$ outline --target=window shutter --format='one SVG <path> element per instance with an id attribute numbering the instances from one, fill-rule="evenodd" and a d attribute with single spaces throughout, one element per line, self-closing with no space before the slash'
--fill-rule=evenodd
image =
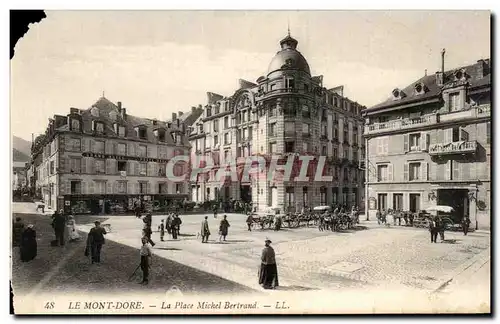
<path id="1" fill-rule="evenodd" d="M 112 184 L 109 180 L 107 183 L 106 181 L 106 192 L 107 194 L 111 194 L 113 193 L 113 189 Z"/>
<path id="2" fill-rule="evenodd" d="M 105 162 L 105 168 L 106 174 L 111 174 L 112 170 L 111 169 L 112 165 L 111 167 L 111 161 L 110 159 L 106 159 Z"/>
<path id="3" fill-rule="evenodd" d="M 388 169 L 387 180 L 388 181 L 393 181 L 393 164 L 388 164 L 387 171 Z"/>
<path id="4" fill-rule="evenodd" d="M 409 165 L 408 163 L 404 163 L 404 181 L 409 181 Z"/>
<path id="5" fill-rule="evenodd" d="M 113 143 L 113 147 L 112 151 L 114 151 L 111 153 L 115 155 L 118 154 L 118 145 L 117 143 Z"/>
<path id="6" fill-rule="evenodd" d="M 454 161 L 451 161 L 453 169 L 452 181 L 453 180 L 459 180 L 461 179 L 460 168 L 460 163 L 456 160 L 452 160 Z"/>
<path id="7" fill-rule="evenodd" d="M 147 167 L 146 172 L 147 176 L 153 176 L 152 163 L 153 162 L 147 162 Z"/>
<path id="8" fill-rule="evenodd" d="M 66 186 L 66 189 L 65 194 L 69 195 L 70 193 L 71 195 L 71 181 L 67 181 L 65 182 Z"/>
<path id="9" fill-rule="evenodd" d="M 147 147 L 146 151 L 147 157 L 152 157 L 152 146 L 150 145 L 145 146 Z"/>
<path id="10" fill-rule="evenodd" d="M 111 153 L 112 145 L 111 141 L 104 141 L 105 151 L 104 149 L 105 154 L 113 154 Z"/>
<path id="11" fill-rule="evenodd" d="M 135 143 L 129 143 L 128 146 L 128 154 L 126 155 L 131 156 L 135 156 Z"/>
<path id="12" fill-rule="evenodd" d="M 138 194 L 140 193 L 140 186 L 138 182 L 136 182 L 134 188 L 135 186 L 135 193 Z"/>
<path id="13" fill-rule="evenodd" d="M 405 153 L 409 152 L 409 134 L 402 135 L 404 136 L 404 151 Z"/>
<path id="14" fill-rule="evenodd" d="M 384 155 L 388 155 L 389 153 L 389 137 L 385 137 L 383 140 L 384 148 Z"/>
<path id="15" fill-rule="evenodd" d="M 448 143 L 452 142 L 453 138 L 453 129 L 451 128 L 449 128 L 444 130 L 444 143 Z"/>
<path id="16" fill-rule="evenodd" d="M 436 142 L 435 142 L 436 144 L 443 143 L 444 143 L 445 139 L 444 141 L 444 134 L 445 130 L 441 129 L 438 129 L 437 131 L 436 138 Z"/>
<path id="17" fill-rule="evenodd" d="M 423 151 L 427 151 L 428 149 L 428 144 L 429 146 L 428 139 L 428 133 L 426 132 L 421 132 L 420 135 L 420 150 Z"/>
<path id="18" fill-rule="evenodd" d="M 86 140 L 89 142 L 89 150 L 90 152 L 94 152 L 94 141 L 95 140 L 91 139 Z"/>
<path id="19" fill-rule="evenodd" d="M 70 173 L 71 171 L 71 160 L 72 159 L 68 158 L 61 157 L 60 162 L 62 167 L 60 168 L 66 173 Z"/>
<path id="20" fill-rule="evenodd" d="M 421 177 L 420 175 L 420 177 L 422 181 L 427 181 L 428 179 L 428 163 L 426 162 L 422 162 L 420 166 Z"/>
<path id="21" fill-rule="evenodd" d="M 113 185 L 114 189 L 114 193 L 118 193 L 119 191 L 119 184 L 116 180 Z"/>
<path id="22" fill-rule="evenodd" d="M 137 143 L 134 143 L 134 145 L 135 155 L 133 156 L 139 156 L 140 152 L 139 147 L 141 146 Z"/>
<path id="23" fill-rule="evenodd" d="M 134 192 L 134 187 L 132 183 L 131 182 L 127 182 L 127 193 L 129 194 L 133 194 Z"/>
<path id="24" fill-rule="evenodd" d="M 88 187 L 88 194 L 94 194 L 94 181 L 90 181 Z"/>
<path id="25" fill-rule="evenodd" d="M 118 172 L 117 163 L 119 162 L 115 159 L 111 160 L 112 162 L 112 166 L 111 171 L 112 169 L 112 174 L 117 174 Z"/>
<path id="26" fill-rule="evenodd" d="M 81 194 L 85 194 L 89 193 L 87 191 L 87 183 L 84 181 L 82 181 L 81 184 Z"/>
<path id="27" fill-rule="evenodd" d="M 149 194 L 153 193 L 151 191 L 151 184 L 149 181 L 147 184 L 147 193 Z"/>
<path id="28" fill-rule="evenodd" d="M 451 160 L 450 161 L 449 159 L 445 165 L 445 175 L 443 180 L 451 180 Z"/>
<path id="29" fill-rule="evenodd" d="M 378 138 L 379 139 L 376 139 L 377 148 L 376 150 L 376 154 L 378 155 L 382 155 L 382 139 Z"/>
<path id="30" fill-rule="evenodd" d="M 139 175 L 139 162 L 135 161 L 132 162 L 134 166 L 134 175 Z"/>
<path id="31" fill-rule="evenodd" d="M 129 161 L 126 162 L 127 174 L 128 175 L 133 175 L 133 162 L 129 160 Z"/>
<path id="32" fill-rule="evenodd" d="M 462 163 L 460 164 L 461 170 L 460 169 L 461 179 L 465 180 L 469 180 L 472 179 L 470 169 L 470 165 L 474 163 Z"/>

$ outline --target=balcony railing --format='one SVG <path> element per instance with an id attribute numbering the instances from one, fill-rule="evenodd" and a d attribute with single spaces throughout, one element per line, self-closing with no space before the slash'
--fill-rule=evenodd
<path id="1" fill-rule="evenodd" d="M 456 141 L 458 142 L 443 143 L 433 144 L 429 146 L 429 154 L 432 155 L 457 154 L 458 153 L 472 153 L 476 152 L 477 148 L 477 141 Z"/>
<path id="2" fill-rule="evenodd" d="M 418 128 L 427 125 L 431 125 L 437 123 L 437 117 L 436 113 L 431 115 L 423 116 L 415 118 L 409 118 L 397 120 L 381 123 L 376 123 L 369 125 L 365 125 L 365 134 L 373 134 L 391 131 L 402 130 L 407 129 Z"/>

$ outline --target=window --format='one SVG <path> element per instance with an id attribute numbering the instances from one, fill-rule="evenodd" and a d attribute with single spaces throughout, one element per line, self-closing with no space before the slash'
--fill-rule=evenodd
<path id="1" fill-rule="evenodd" d="M 230 144 L 229 135 L 230 135 L 229 133 L 225 133 L 224 136 L 224 143 L 225 145 Z"/>
<path id="2" fill-rule="evenodd" d="M 327 137 L 327 127 L 328 126 L 324 125 L 322 127 L 321 135 L 325 137 Z"/>
<path id="3" fill-rule="evenodd" d="M 98 153 L 103 154 L 105 153 L 105 142 L 103 141 L 94 141 L 94 153 Z"/>
<path id="4" fill-rule="evenodd" d="M 81 139 L 75 138 L 69 138 L 68 143 L 67 150 L 76 152 L 80 152 L 81 150 Z"/>
<path id="5" fill-rule="evenodd" d="M 50 173 L 51 175 L 55 173 L 55 163 L 56 162 L 52 161 L 50 163 Z"/>
<path id="6" fill-rule="evenodd" d="M 333 148 L 333 157 L 336 158 L 338 157 L 338 149 L 337 148 Z"/>
<path id="7" fill-rule="evenodd" d="M 327 155 L 327 147 L 328 146 L 324 145 L 322 147 L 322 155 L 325 156 Z"/>
<path id="8" fill-rule="evenodd" d="M 158 129 L 157 132 L 157 137 L 158 141 L 163 142 L 167 141 L 166 140 L 166 133 L 164 129 Z"/>
<path id="9" fill-rule="evenodd" d="M 348 131 L 345 127 L 343 131 L 344 142 L 348 143 L 349 141 L 348 135 Z"/>
<path id="10" fill-rule="evenodd" d="M 253 137 L 252 132 L 253 134 L 253 129 L 254 128 L 250 127 L 248 129 L 248 140 L 252 140 Z"/>
<path id="11" fill-rule="evenodd" d="M 352 154 L 352 159 L 353 161 L 357 161 L 359 160 L 358 157 L 358 153 L 357 151 L 353 151 Z"/>
<path id="12" fill-rule="evenodd" d="M 127 182 L 123 181 L 117 181 L 117 193 L 118 193 L 122 194 L 127 193 Z"/>
<path id="13" fill-rule="evenodd" d="M 175 143 L 178 144 L 182 144 L 182 138 L 183 138 L 181 134 L 177 133 L 175 135 Z"/>
<path id="14" fill-rule="evenodd" d="M 387 181 L 389 180 L 388 173 L 389 169 L 388 165 L 378 165 L 377 168 L 377 181 L 380 182 Z"/>
<path id="15" fill-rule="evenodd" d="M 277 144 L 275 143 L 270 143 L 270 147 L 269 149 L 270 153 L 276 153 L 277 151 Z"/>
<path id="16" fill-rule="evenodd" d="M 399 194 L 393 194 L 393 210 L 397 210 L 402 211 L 403 209 L 403 194 Z"/>
<path id="17" fill-rule="evenodd" d="M 409 181 L 412 181 L 419 180 L 420 176 L 420 162 L 416 163 L 409 163 Z"/>
<path id="18" fill-rule="evenodd" d="M 352 141 L 351 141 L 353 145 L 357 145 L 358 143 L 357 139 L 358 137 L 357 133 L 353 133 L 352 136 Z"/>
<path id="19" fill-rule="evenodd" d="M 81 171 L 81 159 L 77 158 L 71 158 L 70 161 L 70 169 L 72 173 L 80 173 Z"/>
<path id="20" fill-rule="evenodd" d="M 76 118 L 72 118 L 71 121 L 71 130 L 74 131 L 81 131 L 80 126 L 80 121 L 77 119 Z"/>
<path id="21" fill-rule="evenodd" d="M 213 132 L 218 132 L 218 128 L 219 130 L 218 125 L 219 127 L 218 123 L 218 120 L 214 120 L 213 123 Z"/>
<path id="22" fill-rule="evenodd" d="M 285 133 L 288 134 L 294 134 L 295 132 L 295 123 L 293 122 L 285 122 Z"/>
<path id="23" fill-rule="evenodd" d="M 97 194 L 106 194 L 106 181 L 94 181 L 94 193 Z"/>
<path id="24" fill-rule="evenodd" d="M 118 136 L 123 137 L 127 136 L 126 135 L 126 128 L 123 126 L 118 126 Z"/>
<path id="25" fill-rule="evenodd" d="M 409 196 L 409 202 L 410 212 L 416 212 L 420 211 L 420 194 L 414 194 L 410 193 Z"/>
<path id="26" fill-rule="evenodd" d="M 117 168 L 119 172 L 126 171 L 126 163 L 128 162 L 124 161 L 118 161 L 117 164 Z"/>
<path id="27" fill-rule="evenodd" d="M 94 130 L 96 134 L 103 134 L 104 132 L 104 125 L 103 123 L 94 121 Z"/>
<path id="28" fill-rule="evenodd" d="M 345 159 L 349 159 L 349 151 L 348 150 L 344 150 L 344 153 L 343 158 Z"/>
<path id="29" fill-rule="evenodd" d="M 229 118 L 227 115 L 224 119 L 224 129 L 230 128 L 229 127 Z"/>
<path id="30" fill-rule="evenodd" d="M 147 192 L 147 183 L 145 182 L 139 182 L 139 193 L 142 194 L 146 194 Z"/>
<path id="31" fill-rule="evenodd" d="M 285 153 L 291 153 L 295 152 L 295 142 L 291 141 L 287 141 L 286 143 L 285 141 Z"/>
<path id="32" fill-rule="evenodd" d="M 383 193 L 384 194 L 380 193 L 382 194 L 378 194 L 378 210 L 382 211 L 383 210 L 387 210 L 387 194 Z"/>
<path id="33" fill-rule="evenodd" d="M 81 181 L 71 181 L 71 194 L 81 194 Z"/>
<path id="34" fill-rule="evenodd" d="M 304 105 L 302 107 L 302 116 L 305 118 L 310 118 L 310 111 L 309 106 L 305 105 Z"/>
<path id="35" fill-rule="evenodd" d="M 491 123 L 489 122 L 487 122 L 486 127 L 487 127 L 486 132 L 486 142 L 487 144 L 491 144 Z"/>
<path id="36" fill-rule="evenodd" d="M 309 129 L 309 124 L 303 123 L 303 125 L 302 130 L 304 135 L 308 135 L 310 134 Z"/>
<path id="37" fill-rule="evenodd" d="M 338 107 L 338 101 L 337 97 L 334 97 L 334 106 L 337 107 Z"/>
<path id="38" fill-rule="evenodd" d="M 338 140 L 338 129 L 336 128 L 334 128 L 333 137 L 333 139 Z"/>
<path id="39" fill-rule="evenodd" d="M 140 139 L 147 139 L 147 131 L 146 127 L 138 127 L 137 130 L 137 134 Z"/>
<path id="40" fill-rule="evenodd" d="M 350 169 L 344 168 L 343 169 L 343 180 L 344 182 L 348 182 L 349 181 L 350 173 Z"/>
<path id="41" fill-rule="evenodd" d="M 139 175 L 143 175 L 143 176 L 147 175 L 147 163 L 143 162 L 139 163 Z"/>
<path id="42" fill-rule="evenodd" d="M 459 92 L 454 92 L 456 93 L 450 93 L 449 96 L 449 103 L 450 111 L 456 111 L 460 110 L 460 101 Z"/>
<path id="43" fill-rule="evenodd" d="M 286 88 L 293 89 L 295 88 L 295 83 L 293 78 L 287 78 L 286 81 Z"/>
<path id="44" fill-rule="evenodd" d="M 224 161 L 227 162 L 229 157 L 229 150 L 225 150 L 224 153 Z"/>
<path id="45" fill-rule="evenodd" d="M 216 134 L 213 138 L 214 144 L 214 146 L 219 144 L 218 140 L 218 136 Z"/>
<path id="46" fill-rule="evenodd" d="M 105 173 L 106 171 L 105 164 L 105 160 L 101 159 L 96 159 L 94 160 L 95 172 L 98 173 Z"/>
<path id="47" fill-rule="evenodd" d="M 388 155 L 389 139 L 388 137 L 384 137 L 382 138 L 378 138 L 377 141 L 377 155 Z"/>
<path id="48" fill-rule="evenodd" d="M 166 176 L 166 164 L 162 163 L 160 164 L 158 164 L 158 176 Z"/>
<path id="49" fill-rule="evenodd" d="M 183 184 L 179 183 L 177 183 L 176 186 L 176 193 L 183 193 Z"/>
<path id="50" fill-rule="evenodd" d="M 303 142 L 303 152 L 309 152 L 309 144 L 307 142 Z"/>
<path id="51" fill-rule="evenodd" d="M 211 109 L 212 108 L 208 107 L 206 109 L 206 116 L 209 117 L 213 114 L 211 114 Z"/>
<path id="52" fill-rule="evenodd" d="M 120 143 L 118 143 L 117 146 L 117 155 L 125 156 L 127 155 L 126 144 Z"/>
<path id="53" fill-rule="evenodd" d="M 276 106 L 272 105 L 271 106 L 269 110 L 269 117 L 273 117 L 276 116 Z"/>
<path id="54" fill-rule="evenodd" d="M 276 123 L 271 123 L 269 126 L 269 136 L 276 136 Z"/>
<path id="55" fill-rule="evenodd" d="M 147 157 L 147 146 L 145 145 L 140 145 L 138 146 L 137 155 L 140 157 Z"/>
<path id="56" fill-rule="evenodd" d="M 294 187 L 286 187 L 285 200 L 285 205 L 290 207 L 294 207 L 295 202 L 294 195 Z"/>
<path id="57" fill-rule="evenodd" d="M 167 192 L 167 187 L 165 183 L 159 183 L 158 186 L 158 193 L 161 194 L 166 194 Z"/>
<path id="58" fill-rule="evenodd" d="M 453 128 L 452 129 L 452 142 L 456 142 L 461 140 L 460 135 L 461 131 L 460 133 L 460 127 L 455 127 Z"/>
<path id="59" fill-rule="evenodd" d="M 410 134 L 409 137 L 409 147 L 410 151 L 420 151 L 420 143 L 421 137 L 420 139 L 420 134 Z"/>

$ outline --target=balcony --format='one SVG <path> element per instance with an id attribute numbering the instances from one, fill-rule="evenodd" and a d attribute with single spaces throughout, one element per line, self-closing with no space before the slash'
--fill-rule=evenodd
<path id="1" fill-rule="evenodd" d="M 429 125 L 436 124 L 437 122 L 437 114 L 433 114 L 431 115 L 423 116 L 415 118 L 408 118 L 397 120 L 390 121 L 382 123 L 376 123 L 365 126 L 365 135 L 369 135 L 387 132 L 394 131 L 411 129 L 418 128 Z"/>
<path id="2" fill-rule="evenodd" d="M 460 154 L 475 153 L 477 149 L 477 141 L 456 141 L 458 142 L 443 143 L 433 144 L 429 146 L 429 155 L 433 156 L 451 154 Z"/>

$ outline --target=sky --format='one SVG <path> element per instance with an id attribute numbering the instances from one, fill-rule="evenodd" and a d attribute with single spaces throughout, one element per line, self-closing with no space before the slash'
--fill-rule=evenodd
<path id="1" fill-rule="evenodd" d="M 424 76 L 426 69 L 430 75 L 441 69 L 441 49 L 446 47 L 445 70 L 475 63 L 479 58 L 490 58 L 490 13 L 486 11 L 47 11 L 47 17 L 38 24 L 32 24 L 27 34 L 18 41 L 10 67 L 11 133 L 30 141 L 32 136 L 44 132 L 50 118 L 55 114 L 68 114 L 71 107 L 87 109 L 103 95 L 113 102 L 121 101 L 130 115 L 168 120 L 173 112 L 189 111 L 191 106 L 205 105 L 207 101 L 206 91 L 230 96 L 237 90 L 239 78 L 253 82 L 267 73 L 268 64 L 279 49 L 279 41 L 286 36 L 288 25 L 292 36 L 298 40 L 298 49 L 307 59 L 313 75 L 323 75 L 324 86 L 330 88 L 344 84 L 344 95 L 368 107 L 387 99 L 394 88 L 401 88 Z"/>

